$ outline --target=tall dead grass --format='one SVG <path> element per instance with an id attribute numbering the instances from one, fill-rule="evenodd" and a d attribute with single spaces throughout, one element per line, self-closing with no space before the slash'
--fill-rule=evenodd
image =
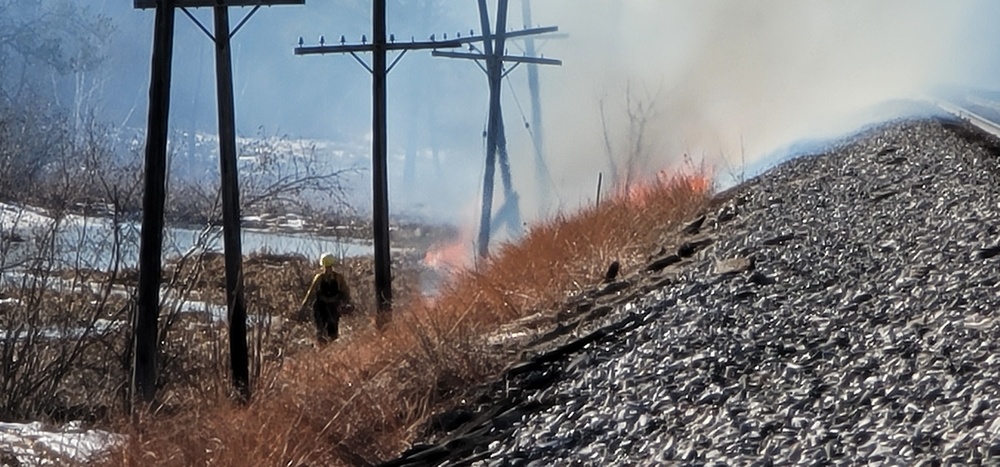
<path id="1" fill-rule="evenodd" d="M 476 269 L 457 273 L 434 300 L 418 300 L 394 312 L 394 319 L 382 332 L 366 325 L 326 348 L 299 353 L 285 359 L 282 367 L 265 370 L 257 380 L 255 398 L 248 407 L 233 406 L 226 398 L 187 401 L 187 409 L 175 415 L 152 415 L 124 429 L 131 441 L 107 461 L 116 465 L 365 465 L 394 457 L 425 430 L 429 416 L 462 400 L 472 395 L 467 388 L 488 381 L 510 363 L 507 355 L 483 352 L 482 340 L 504 324 L 528 315 L 555 309 L 568 295 L 599 283 L 609 262 L 619 260 L 624 274 L 635 270 L 656 246 L 667 243 L 677 224 L 694 215 L 708 201 L 709 189 L 705 175 L 694 174 L 661 177 L 658 182 L 571 215 L 563 215 L 532 228 L 521 242 L 502 246 L 492 257 Z M 368 318 L 352 317 L 355 322 Z"/>

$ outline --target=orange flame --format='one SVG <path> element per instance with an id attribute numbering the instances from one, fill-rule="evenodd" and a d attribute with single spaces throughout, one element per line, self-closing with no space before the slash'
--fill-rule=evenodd
<path id="1" fill-rule="evenodd" d="M 685 184 L 692 192 L 703 193 L 710 190 L 712 182 L 712 176 L 709 170 L 703 169 L 698 173 L 687 173 L 683 171 L 674 172 L 667 170 L 658 171 L 655 178 L 649 182 L 633 184 L 619 191 L 617 196 L 625 199 L 630 206 L 643 207 L 657 196 L 657 191 L 664 188 L 677 187 L 679 183 Z M 435 245 L 424 254 L 423 265 L 436 270 L 451 273 L 467 269 L 474 266 L 473 237 L 472 227 L 462 228 L 458 238 L 452 241 Z"/>
<path id="2" fill-rule="evenodd" d="M 626 200 L 629 205 L 640 207 L 645 206 L 660 188 L 675 186 L 678 181 L 685 184 L 692 192 L 704 193 L 710 190 L 712 177 L 709 173 L 690 174 L 686 173 L 673 173 L 667 170 L 662 170 L 656 173 L 655 179 L 649 182 L 633 184 L 624 188 L 619 195 Z"/>
<path id="3" fill-rule="evenodd" d="M 424 265 L 433 269 L 449 272 L 454 272 L 469 268 L 473 264 L 472 237 L 471 230 L 463 228 L 457 239 L 450 242 L 440 244 L 433 247 L 426 252 L 423 261 Z"/>
<path id="4" fill-rule="evenodd" d="M 468 267 L 471 263 L 471 255 L 467 245 L 462 242 L 455 242 L 433 248 L 427 251 L 423 260 L 424 265 L 436 269 L 458 270 Z"/>

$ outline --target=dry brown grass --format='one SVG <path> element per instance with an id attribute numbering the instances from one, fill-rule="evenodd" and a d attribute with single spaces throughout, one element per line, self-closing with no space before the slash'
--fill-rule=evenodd
<path id="1" fill-rule="evenodd" d="M 554 310 L 568 295 L 600 282 L 610 261 L 620 260 L 623 274 L 636 269 L 652 249 L 670 240 L 664 237 L 706 205 L 709 193 L 705 177 L 698 175 L 662 178 L 657 183 L 570 216 L 561 216 L 533 228 L 520 243 L 502 246 L 491 259 L 476 270 L 456 274 L 434 301 L 411 300 L 409 306 L 397 308 L 392 322 L 382 331 L 358 324 L 370 315 L 353 316 L 357 329 L 341 341 L 321 349 L 302 352 L 283 358 L 283 365 L 265 367 L 257 381 L 254 401 L 247 407 L 235 406 L 222 396 L 185 400 L 185 410 L 170 416 L 152 415 L 123 430 L 130 434 L 130 443 L 108 460 L 115 465 L 363 465 L 393 457 L 423 432 L 428 417 L 438 410 L 456 404 L 469 387 L 490 380 L 508 363 L 509 356 L 482 353 L 482 339 L 501 325 L 543 310 Z M 291 288 L 297 279 L 288 279 Z"/>

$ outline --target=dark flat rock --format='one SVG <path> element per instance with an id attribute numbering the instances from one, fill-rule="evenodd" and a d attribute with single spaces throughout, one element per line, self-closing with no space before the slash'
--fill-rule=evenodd
<path id="1" fill-rule="evenodd" d="M 660 271 L 667 267 L 681 262 L 682 258 L 677 255 L 668 255 L 663 257 L 656 259 L 647 265 L 646 271 L 654 271 L 652 272 Z"/>

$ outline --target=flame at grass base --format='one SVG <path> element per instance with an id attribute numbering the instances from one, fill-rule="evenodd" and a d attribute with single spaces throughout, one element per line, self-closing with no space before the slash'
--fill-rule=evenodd
<path id="1" fill-rule="evenodd" d="M 663 170 L 657 173 L 653 180 L 643 183 L 637 183 L 619 190 L 613 201 L 622 202 L 631 208 L 641 208 L 659 197 L 662 190 L 675 190 L 679 187 L 684 187 L 685 191 L 697 194 L 708 194 L 713 186 L 711 172 L 704 169 L 696 173 L 674 172 Z M 422 261 L 425 266 L 448 275 L 468 269 L 475 265 L 473 228 L 465 225 L 456 240 L 435 246 L 426 252 Z"/>
<path id="2" fill-rule="evenodd" d="M 457 240 L 439 245 L 432 248 L 425 253 L 423 260 L 423 264 L 429 268 L 448 273 L 454 272 L 466 269 L 473 265 L 473 249 L 472 234 L 468 228 L 463 228 Z"/>
<path id="3" fill-rule="evenodd" d="M 629 205 L 635 207 L 643 207 L 656 197 L 659 191 L 666 188 L 682 186 L 692 193 L 701 194 L 708 194 L 713 186 L 713 176 L 710 170 L 703 169 L 697 173 L 673 172 L 662 170 L 657 173 L 654 179 L 648 182 L 629 185 L 618 190 L 617 198 L 624 201 Z"/>

